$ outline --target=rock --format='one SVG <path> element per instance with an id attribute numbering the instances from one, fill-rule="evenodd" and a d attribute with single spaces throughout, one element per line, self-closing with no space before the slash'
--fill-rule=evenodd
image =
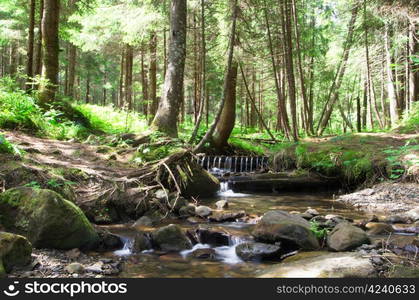
<path id="1" fill-rule="evenodd" d="M 246 261 L 260 260 L 267 259 L 271 259 L 279 256 L 281 251 L 280 245 L 275 245 L 262 243 L 252 242 L 247 242 L 238 245 L 235 249 L 237 255 L 242 259 Z"/>
<path id="2" fill-rule="evenodd" d="M 102 252 L 107 251 L 111 251 L 115 250 L 120 249 L 123 247 L 123 242 L 120 237 L 114 234 L 113 234 L 106 230 L 98 230 L 99 240 L 98 244 L 94 250 Z"/>
<path id="3" fill-rule="evenodd" d="M 295 215 L 300 217 L 306 220 L 310 220 L 314 217 L 310 214 L 308 213 L 298 213 L 300 214 L 295 214 Z"/>
<path id="4" fill-rule="evenodd" d="M 0 279 L 6 278 L 7 277 L 6 272 L 4 268 L 4 266 L 2 261 L 0 258 Z"/>
<path id="5" fill-rule="evenodd" d="M 305 212 L 307 214 L 309 214 L 313 216 L 314 218 L 314 216 L 318 216 L 320 213 L 315 209 L 309 207 Z"/>
<path id="6" fill-rule="evenodd" d="M 370 222 L 365 225 L 368 234 L 375 235 L 388 234 L 394 232 L 394 230 L 392 226 L 388 224 L 384 223 L 372 222 Z"/>
<path id="7" fill-rule="evenodd" d="M 22 236 L 10 233 L 4 232 L 0 232 L 0 261 L 5 272 L 9 272 L 15 267 L 21 267 L 26 265 L 30 263 L 31 261 L 32 246 L 30 242 L 26 238 Z"/>
<path id="8" fill-rule="evenodd" d="M 342 222 L 337 225 L 328 235 L 327 240 L 327 244 L 329 248 L 335 251 L 344 251 L 353 249 L 363 244 L 369 244 L 370 241 L 367 235 L 363 230 L 348 223 Z"/>
<path id="9" fill-rule="evenodd" d="M 395 223 L 399 223 L 403 224 L 410 223 L 411 220 L 410 219 L 407 215 L 393 215 L 386 218 L 385 217 L 385 222 L 393 224 Z"/>
<path id="10" fill-rule="evenodd" d="M 79 274 L 84 273 L 85 269 L 83 265 L 77 262 L 75 262 L 70 264 L 65 267 L 65 271 L 71 274 Z"/>
<path id="11" fill-rule="evenodd" d="M 150 238 L 147 234 L 142 232 L 138 232 L 135 236 L 132 248 L 132 251 L 138 253 L 143 251 L 146 250 L 152 249 L 152 246 Z"/>
<path id="12" fill-rule="evenodd" d="M 207 206 L 197 206 L 195 210 L 195 214 L 201 217 L 206 217 L 212 214 L 212 209 Z"/>
<path id="13" fill-rule="evenodd" d="M 212 245 L 213 246 L 222 246 L 229 245 L 230 239 L 228 234 L 224 232 L 218 230 L 206 228 L 203 226 L 195 230 L 194 235 L 198 238 L 196 238 L 199 243 Z"/>
<path id="14" fill-rule="evenodd" d="M 224 200 L 220 200 L 215 203 L 215 204 L 218 210 L 219 208 L 220 210 L 223 209 L 228 208 L 228 201 Z"/>
<path id="15" fill-rule="evenodd" d="M 154 193 L 154 197 L 160 200 L 166 200 L 169 194 L 169 191 L 161 189 L 159 189 Z"/>
<path id="16" fill-rule="evenodd" d="M 81 253 L 79 249 L 75 248 L 65 252 L 66 256 L 71 259 L 74 260 L 80 257 Z"/>
<path id="17" fill-rule="evenodd" d="M 142 226 L 151 227 L 157 223 L 153 221 L 150 217 L 146 216 L 141 216 L 133 225 L 133 227 L 137 227 Z"/>
<path id="18" fill-rule="evenodd" d="M 189 217 L 195 216 L 196 212 L 196 207 L 194 205 L 190 204 L 186 205 L 188 206 L 184 206 L 180 208 L 178 213 L 181 218 L 188 218 L 189 220 Z"/>
<path id="19" fill-rule="evenodd" d="M 219 211 L 215 211 L 207 218 L 211 221 L 214 222 L 218 222 L 235 221 L 240 218 L 244 217 L 246 215 L 245 211 L 229 212 Z"/>
<path id="20" fill-rule="evenodd" d="M 188 217 L 187 220 L 190 224 L 198 224 L 202 222 L 202 219 L 201 218 L 193 217 Z"/>
<path id="21" fill-rule="evenodd" d="M 197 249 L 190 253 L 190 256 L 194 258 L 201 259 L 206 259 L 215 260 L 216 258 L 216 252 L 214 249 L 208 248 L 200 248 L 202 249 Z"/>
<path id="22" fill-rule="evenodd" d="M 187 198 L 193 197 L 196 198 L 209 197 L 214 195 L 218 192 L 220 188 L 220 184 L 218 179 L 205 170 L 199 165 L 194 161 L 192 161 L 189 163 L 191 174 L 186 175 L 186 180 L 185 184 L 181 186 L 182 191 L 182 195 Z"/>
<path id="23" fill-rule="evenodd" d="M 170 204 L 171 208 L 176 212 L 178 213 L 182 207 L 188 206 L 189 204 L 189 203 L 185 198 L 181 197 L 179 197 L 176 201 L 176 196 L 175 198 L 171 199 Z"/>
<path id="24" fill-rule="evenodd" d="M 70 201 L 66 200 L 60 195 L 50 190 L 40 189 L 35 189 L 28 187 L 21 187 L 7 190 L 6 192 L 0 194 L 0 222 L 6 229 L 23 235 L 31 242 L 34 247 L 39 248 L 71 249 L 76 248 L 92 248 L 96 246 L 99 240 L 98 234 L 80 209 Z"/>
<path id="25" fill-rule="evenodd" d="M 308 252 L 306 253 L 301 253 L 286 259 L 282 262 L 271 267 L 262 273 L 259 277 L 266 278 L 332 278 L 355 277 L 364 278 L 377 277 L 376 270 L 368 257 L 364 257 L 358 253 L 354 252 L 329 253 L 327 252 Z"/>
<path id="26" fill-rule="evenodd" d="M 406 216 L 408 217 L 414 222 L 419 220 L 419 207 L 412 209 L 405 213 Z"/>
<path id="27" fill-rule="evenodd" d="M 103 262 L 100 262 L 100 261 L 92 265 L 86 267 L 85 270 L 87 272 L 95 273 L 99 273 L 99 274 L 103 272 L 102 266 L 103 268 Z"/>
<path id="28" fill-rule="evenodd" d="M 291 249 L 301 248 L 305 250 L 311 250 L 319 248 L 319 244 L 317 239 L 313 232 L 310 229 L 311 226 L 309 222 L 298 216 L 292 215 L 284 211 L 276 210 L 265 213 L 253 231 L 253 235 L 257 241 L 271 243 L 282 242 L 284 247 L 290 250 Z"/>
<path id="29" fill-rule="evenodd" d="M 178 225 L 171 224 L 167 226 L 158 229 L 152 233 L 152 237 L 153 243 L 155 243 L 161 250 L 166 251 L 179 251 L 192 248 L 191 243 L 185 234 L 182 230 Z"/>

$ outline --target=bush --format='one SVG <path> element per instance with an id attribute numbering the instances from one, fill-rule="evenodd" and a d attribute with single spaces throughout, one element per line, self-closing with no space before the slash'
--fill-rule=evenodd
<path id="1" fill-rule="evenodd" d="M 12 154 L 21 156 L 22 154 L 21 150 L 15 145 L 10 142 L 1 134 L 0 135 L 0 153 L 3 154 Z"/>

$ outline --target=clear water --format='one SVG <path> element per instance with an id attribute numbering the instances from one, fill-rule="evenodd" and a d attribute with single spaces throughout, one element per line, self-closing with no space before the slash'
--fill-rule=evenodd
<path id="1" fill-rule="evenodd" d="M 210 245 L 200 244 L 195 245 L 193 249 L 175 253 L 164 254 L 157 251 L 149 251 L 137 254 L 132 254 L 129 249 L 129 244 L 137 230 L 129 224 L 123 225 L 108 226 L 107 229 L 125 238 L 125 248 L 106 255 L 111 256 L 122 256 L 126 258 L 123 271 L 119 276 L 124 277 L 189 277 L 254 277 L 265 268 L 277 262 L 260 263 L 252 262 L 244 262 L 235 254 L 235 247 L 244 241 L 249 239 L 253 224 L 240 222 L 218 223 L 208 224 L 215 228 L 221 228 L 233 236 L 229 246 L 215 247 L 216 261 L 192 258 L 189 255 L 193 250 L 212 247 Z M 261 215 L 267 211 L 277 209 L 288 211 L 296 211 L 303 212 L 309 207 L 315 208 L 322 214 L 337 214 L 356 219 L 360 219 L 364 216 L 363 212 L 355 210 L 333 200 L 333 195 L 325 193 L 317 193 L 313 194 L 301 193 L 285 194 L 281 195 L 273 194 L 239 194 L 229 190 L 227 186 L 223 185 L 222 189 L 216 197 L 209 199 L 201 200 L 200 203 L 215 208 L 215 202 L 222 199 L 227 200 L 229 204 L 229 210 L 245 210 L 248 214 Z M 180 220 L 168 220 L 161 226 L 171 223 L 178 223 L 185 229 L 196 227 Z"/>

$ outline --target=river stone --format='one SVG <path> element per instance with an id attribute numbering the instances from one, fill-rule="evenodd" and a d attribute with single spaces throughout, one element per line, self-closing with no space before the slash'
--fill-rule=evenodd
<path id="1" fill-rule="evenodd" d="M 288 258 L 279 264 L 270 267 L 259 276 L 257 277 L 268 278 L 332 278 L 355 277 L 364 278 L 377 277 L 375 269 L 369 258 L 370 257 L 364 257 L 356 252 L 342 252 L 338 253 L 322 252 L 304 252 Z"/>
<path id="2" fill-rule="evenodd" d="M 146 216 L 141 216 L 133 225 L 133 227 L 137 227 L 141 226 L 152 227 L 155 223 L 150 217 Z"/>
<path id="3" fill-rule="evenodd" d="M 251 242 L 246 242 L 236 246 L 235 250 L 237 255 L 242 259 L 246 261 L 259 260 L 267 259 L 271 259 L 279 256 L 282 248 L 278 245 L 267 244 L 263 243 Z"/>
<path id="4" fill-rule="evenodd" d="M 179 251 L 192 248 L 192 246 L 190 241 L 186 235 L 183 231 L 180 226 L 172 224 L 162 227 L 158 229 L 152 233 L 152 237 L 153 243 L 157 245 L 161 250 L 166 251 Z"/>
<path id="5" fill-rule="evenodd" d="M 215 203 L 215 204 L 218 210 L 219 208 L 220 210 L 223 209 L 228 208 L 228 201 L 224 200 L 220 200 Z"/>
<path id="6" fill-rule="evenodd" d="M 195 210 L 195 214 L 201 217 L 206 217 L 210 215 L 211 215 L 212 211 L 212 209 L 207 206 L 197 206 Z"/>
<path id="7" fill-rule="evenodd" d="M 182 191 L 182 195 L 187 198 L 191 198 L 192 197 L 196 198 L 209 197 L 214 195 L 218 192 L 220 188 L 220 184 L 218 179 L 214 176 L 204 169 L 194 161 L 190 161 L 189 164 L 191 174 L 185 174 L 185 182 L 181 186 Z"/>
<path id="8" fill-rule="evenodd" d="M 172 200 L 171 198 L 170 205 L 171 209 L 172 209 L 177 213 L 179 212 L 181 208 L 189 205 L 189 203 L 185 198 L 181 197 L 177 198 L 175 196 Z"/>
<path id="9" fill-rule="evenodd" d="M 370 241 L 365 231 L 346 222 L 342 222 L 337 225 L 328 235 L 327 240 L 327 244 L 329 248 L 335 251 L 344 251 L 353 249 L 364 244 L 369 244 Z"/>
<path id="10" fill-rule="evenodd" d="M 196 238 L 199 243 L 205 244 L 209 244 L 215 246 L 224 246 L 229 245 L 230 241 L 230 238 L 228 234 L 220 229 L 212 228 L 208 228 L 203 225 L 202 225 L 192 234 L 197 237 Z"/>
<path id="11" fill-rule="evenodd" d="M 65 267 L 65 271 L 66 271 L 71 274 L 80 274 L 84 272 L 85 270 L 84 266 L 81 264 L 77 262 L 75 262 L 70 264 Z"/>
<path id="12" fill-rule="evenodd" d="M 314 218 L 314 216 L 318 216 L 320 213 L 315 209 L 309 207 L 305 212 L 307 214 L 309 214 L 313 216 Z"/>
<path id="13" fill-rule="evenodd" d="M 168 196 L 168 191 L 163 189 L 159 189 L 154 193 L 154 197 L 160 200 L 166 200 Z"/>
<path id="14" fill-rule="evenodd" d="M 284 211 L 274 210 L 275 211 L 270 211 L 264 214 L 252 233 L 256 240 L 262 242 L 271 243 L 282 242 L 285 248 L 293 249 L 300 248 L 307 250 L 311 250 L 319 248 L 319 244 L 317 239 L 313 232 L 310 229 L 311 226 L 309 222 L 298 216 L 290 214 Z"/>
<path id="15" fill-rule="evenodd" d="M 2 261 L 5 272 L 9 272 L 15 267 L 19 267 L 24 266 L 30 263 L 31 261 L 32 246 L 30 242 L 26 238 L 22 236 L 10 233 L 4 232 L 0 232 L 0 261 Z"/>
<path id="16" fill-rule="evenodd" d="M 244 217 L 246 215 L 245 211 L 229 211 L 231 212 L 223 211 L 215 211 L 207 218 L 211 221 L 214 222 L 218 222 L 235 221 L 236 219 Z"/>
<path id="17" fill-rule="evenodd" d="M 419 207 L 415 208 L 406 212 L 406 216 L 408 217 L 414 222 L 419 220 Z"/>
<path id="18" fill-rule="evenodd" d="M 151 241 L 149 236 L 143 232 L 139 232 L 135 235 L 133 244 L 132 249 L 133 252 L 143 252 L 141 251 L 152 249 Z"/>
<path id="19" fill-rule="evenodd" d="M 5 278 L 6 278 L 7 274 L 6 276 L 6 271 L 5 271 L 3 263 L 1 259 L 0 260 L 0 279 Z"/>
<path id="20" fill-rule="evenodd" d="M 196 207 L 194 205 L 190 204 L 187 205 L 180 208 L 178 213 L 181 218 L 188 218 L 194 216 L 195 216 L 196 212 Z"/>
<path id="21" fill-rule="evenodd" d="M 197 249 L 190 253 L 190 256 L 194 258 L 200 259 L 204 259 L 215 260 L 216 258 L 216 252 L 214 249 L 210 248 L 200 248 L 202 249 Z"/>
<path id="22" fill-rule="evenodd" d="M 111 251 L 115 250 L 120 249 L 123 247 L 123 242 L 120 237 L 116 235 L 111 233 L 107 230 L 102 229 L 98 229 L 97 232 L 99 237 L 99 241 L 97 246 L 96 246 L 95 250 L 100 252 Z"/>
<path id="23" fill-rule="evenodd" d="M 370 222 L 366 224 L 365 227 L 367 229 L 367 233 L 373 235 L 388 234 L 394 232 L 394 230 L 392 226 L 388 224 L 384 223 L 374 222 Z"/>
<path id="24" fill-rule="evenodd" d="M 76 248 L 92 248 L 98 245 L 99 238 L 97 233 L 84 214 L 75 204 L 65 199 L 60 195 L 54 191 L 43 189 L 37 189 L 26 187 L 20 187 L 7 190 L 6 192 L 0 194 L 0 221 L 6 229 L 23 235 L 37 248 L 53 248 L 66 250 Z"/>

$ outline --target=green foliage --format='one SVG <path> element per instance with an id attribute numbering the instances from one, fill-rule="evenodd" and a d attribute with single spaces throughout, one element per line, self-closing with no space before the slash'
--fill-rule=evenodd
<path id="1" fill-rule="evenodd" d="M 401 133 L 418 133 L 419 131 L 419 102 L 414 102 L 411 109 L 409 113 L 405 114 L 402 120 L 400 126 L 395 130 Z"/>
<path id="2" fill-rule="evenodd" d="M 407 167 L 414 165 L 418 165 L 419 161 L 416 156 L 412 156 L 412 158 L 406 158 L 406 154 L 417 151 L 419 151 L 419 146 L 416 140 L 410 140 L 405 145 L 398 147 L 390 147 L 382 151 L 386 154 L 386 159 L 388 162 L 388 168 L 389 178 L 394 180 L 398 179 L 404 175 Z M 411 143 L 415 143 L 412 146 Z"/>
<path id="3" fill-rule="evenodd" d="M 0 135 L 0 155 L 1 153 L 6 154 L 12 154 L 20 156 L 24 155 L 23 154 L 23 153 L 17 146 L 10 142 L 1 134 Z"/>
<path id="4" fill-rule="evenodd" d="M 314 233 L 317 238 L 322 240 L 326 238 L 329 231 L 327 228 L 321 228 L 318 222 L 312 221 L 310 221 L 310 230 Z"/>
<path id="5" fill-rule="evenodd" d="M 233 137 L 229 138 L 229 143 L 233 146 L 237 148 L 241 149 L 247 152 L 253 153 L 257 155 L 265 155 L 266 153 L 266 148 L 256 143 L 254 143 L 239 138 Z"/>

